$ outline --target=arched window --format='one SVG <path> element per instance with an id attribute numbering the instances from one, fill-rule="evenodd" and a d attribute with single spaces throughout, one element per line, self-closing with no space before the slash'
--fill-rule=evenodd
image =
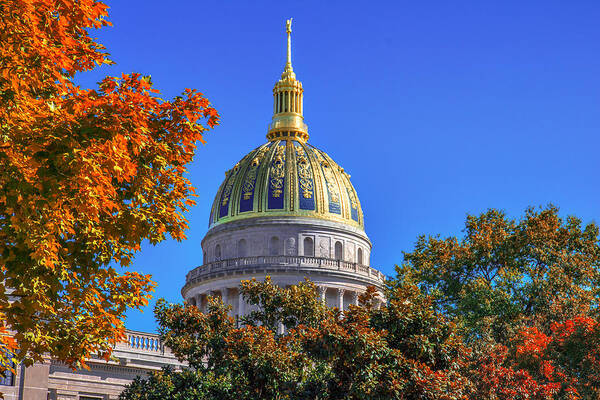
<path id="1" fill-rule="evenodd" d="M 357 257 L 357 263 L 361 265 L 363 264 L 363 252 L 361 248 L 358 248 Z"/>
<path id="2" fill-rule="evenodd" d="M 280 241 L 278 237 L 275 236 L 270 239 L 269 247 L 270 253 L 270 255 L 279 255 L 281 254 L 280 247 Z"/>
<path id="3" fill-rule="evenodd" d="M 314 256 L 314 246 L 313 239 L 309 237 L 306 237 L 304 240 L 304 256 Z"/>
<path id="4" fill-rule="evenodd" d="M 205 250 L 203 253 L 203 264 L 206 264 L 208 262 L 207 258 L 207 254 Z"/>
<path id="5" fill-rule="evenodd" d="M 218 243 L 215 247 L 215 260 L 217 261 L 221 260 L 221 247 Z"/>
<path id="6" fill-rule="evenodd" d="M 238 257 L 246 257 L 247 255 L 247 247 L 245 239 L 242 239 L 238 241 Z"/>
<path id="7" fill-rule="evenodd" d="M 338 260 L 343 260 L 343 249 L 342 244 L 340 241 L 336 241 L 335 246 L 335 259 Z"/>

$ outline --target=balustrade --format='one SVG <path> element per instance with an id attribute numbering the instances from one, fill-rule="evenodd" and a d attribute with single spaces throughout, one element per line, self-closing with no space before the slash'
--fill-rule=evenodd
<path id="1" fill-rule="evenodd" d="M 162 345 L 160 341 L 160 337 L 157 335 L 135 332 L 131 331 L 126 331 L 126 346 L 128 349 L 132 349 L 138 352 L 140 351 L 145 352 L 161 353 L 163 350 Z"/>
<path id="2" fill-rule="evenodd" d="M 366 265 L 359 264 L 341 260 L 310 256 L 293 256 L 277 255 L 275 256 L 253 256 L 229 259 L 211 262 L 198 267 L 189 272 L 186 277 L 188 282 L 202 275 L 227 270 L 232 270 L 240 267 L 251 266 L 261 267 L 267 265 L 279 265 L 289 267 L 308 267 L 312 266 L 320 268 L 335 269 L 345 271 L 351 271 L 357 274 L 375 279 L 381 282 L 386 278 L 382 273 Z"/>

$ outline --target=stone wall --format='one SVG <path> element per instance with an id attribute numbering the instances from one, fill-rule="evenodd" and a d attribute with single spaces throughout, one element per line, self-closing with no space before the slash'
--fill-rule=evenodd
<path id="1" fill-rule="evenodd" d="M 288 255 L 305 255 L 342 260 L 355 263 L 359 262 L 359 250 L 363 261 L 359 264 L 369 265 L 371 244 L 364 232 L 333 222 L 315 219 L 292 217 L 280 217 L 278 218 L 260 218 L 221 225 L 210 231 L 202 242 L 204 264 L 214 261 L 249 256 Z M 341 246 L 341 251 L 336 254 L 336 242 Z M 306 244 L 311 245 L 306 248 Z"/>

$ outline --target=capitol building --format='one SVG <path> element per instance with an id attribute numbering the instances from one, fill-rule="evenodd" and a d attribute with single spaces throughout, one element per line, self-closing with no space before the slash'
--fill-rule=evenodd
<path id="1" fill-rule="evenodd" d="M 238 290 L 240 281 L 254 278 L 261 280 L 270 275 L 273 283 L 283 287 L 296 284 L 308 277 L 318 287 L 318 296 L 328 305 L 343 310 L 352 304 L 358 304 L 358 295 L 373 285 L 378 291 L 378 301 L 383 301 L 384 274 L 370 266 L 371 243 L 364 229 L 364 217 L 358 196 L 350 180 L 350 175 L 326 153 L 310 144 L 308 127 L 304 120 L 303 88 L 292 68 L 291 51 L 291 19 L 287 24 L 287 60 L 282 75 L 273 88 L 273 116 L 266 133 L 267 142 L 252 150 L 226 172 L 224 181 L 218 189 L 209 216 L 209 229 L 202 242 L 202 265 L 188 271 L 181 293 L 185 302 L 203 309 L 209 296 L 217 296 L 231 306 L 232 317 L 238 318 L 248 312 L 249 308 Z M 73 371 L 53 360 L 27 368 L 18 367 L 18 373 L 0 387 L 6 399 L 49 400 L 116 400 L 124 386 L 138 375 L 144 375 L 165 365 L 182 366 L 168 349 L 163 347 L 157 335 L 128 331 L 126 342 L 116 347 L 111 361 L 89 360 L 90 370 Z"/>
<path id="2" fill-rule="evenodd" d="M 344 309 L 350 304 L 357 304 L 358 295 L 371 285 L 381 290 L 385 275 L 370 266 L 371 243 L 364 229 L 364 217 L 358 196 L 350 180 L 350 175 L 326 153 L 309 144 L 308 128 L 303 117 L 303 88 L 292 68 L 291 55 L 291 20 L 287 27 L 287 61 L 280 79 L 273 88 L 273 115 L 266 137 L 268 141 L 250 152 L 225 173 L 225 178 L 217 192 L 209 215 L 209 230 L 202 242 L 203 264 L 188 273 L 182 295 L 187 303 L 204 307 L 208 296 L 219 295 L 225 303 L 231 305 L 235 316 L 244 315 L 246 305 L 238 290 L 240 280 L 270 276 L 275 284 L 283 287 L 297 283 L 307 277 L 317 285 L 321 298 L 330 306 Z"/>

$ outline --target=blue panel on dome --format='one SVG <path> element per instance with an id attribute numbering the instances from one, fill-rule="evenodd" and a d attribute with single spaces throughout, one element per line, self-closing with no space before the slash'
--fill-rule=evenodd
<path id="1" fill-rule="evenodd" d="M 300 193 L 299 202 L 299 208 L 305 210 L 315 210 L 315 206 L 314 197 L 306 198 L 301 194 Z"/>
<path id="2" fill-rule="evenodd" d="M 284 207 L 285 182 L 286 142 L 284 142 L 276 147 L 270 164 L 269 171 L 268 209 L 283 209 Z"/>
<path id="3" fill-rule="evenodd" d="M 230 197 L 234 181 L 233 178 L 235 174 L 232 170 L 226 180 L 224 188 L 221 197 L 219 205 L 219 218 L 227 217 L 229 210 Z"/>
<path id="4" fill-rule="evenodd" d="M 295 145 L 298 174 L 299 200 L 299 208 L 305 210 L 315 210 L 314 187 L 313 172 L 304 148 L 300 144 L 296 143 Z"/>
<path id="5" fill-rule="evenodd" d="M 357 222 L 358 222 L 358 210 L 356 208 L 352 208 L 351 211 L 351 218 Z"/>
<path id="6" fill-rule="evenodd" d="M 251 191 L 242 193 L 241 195 L 239 212 L 245 212 L 252 211 L 253 209 L 254 191 L 254 187 L 252 187 Z M 254 183 L 256 179 L 256 177 L 254 177 Z"/>
<path id="7" fill-rule="evenodd" d="M 354 197 L 354 192 L 350 191 L 353 189 L 347 188 L 348 198 L 349 196 L 350 202 L 351 214 L 351 218 L 357 222 L 359 222 L 358 215 L 358 207 L 355 196 Z M 349 183 L 348 180 L 347 183 Z"/>
<path id="8" fill-rule="evenodd" d="M 330 213 L 341 214 L 341 208 L 339 203 L 334 203 L 330 202 L 329 205 L 329 211 Z M 330 198 L 331 200 L 331 197 Z"/>

